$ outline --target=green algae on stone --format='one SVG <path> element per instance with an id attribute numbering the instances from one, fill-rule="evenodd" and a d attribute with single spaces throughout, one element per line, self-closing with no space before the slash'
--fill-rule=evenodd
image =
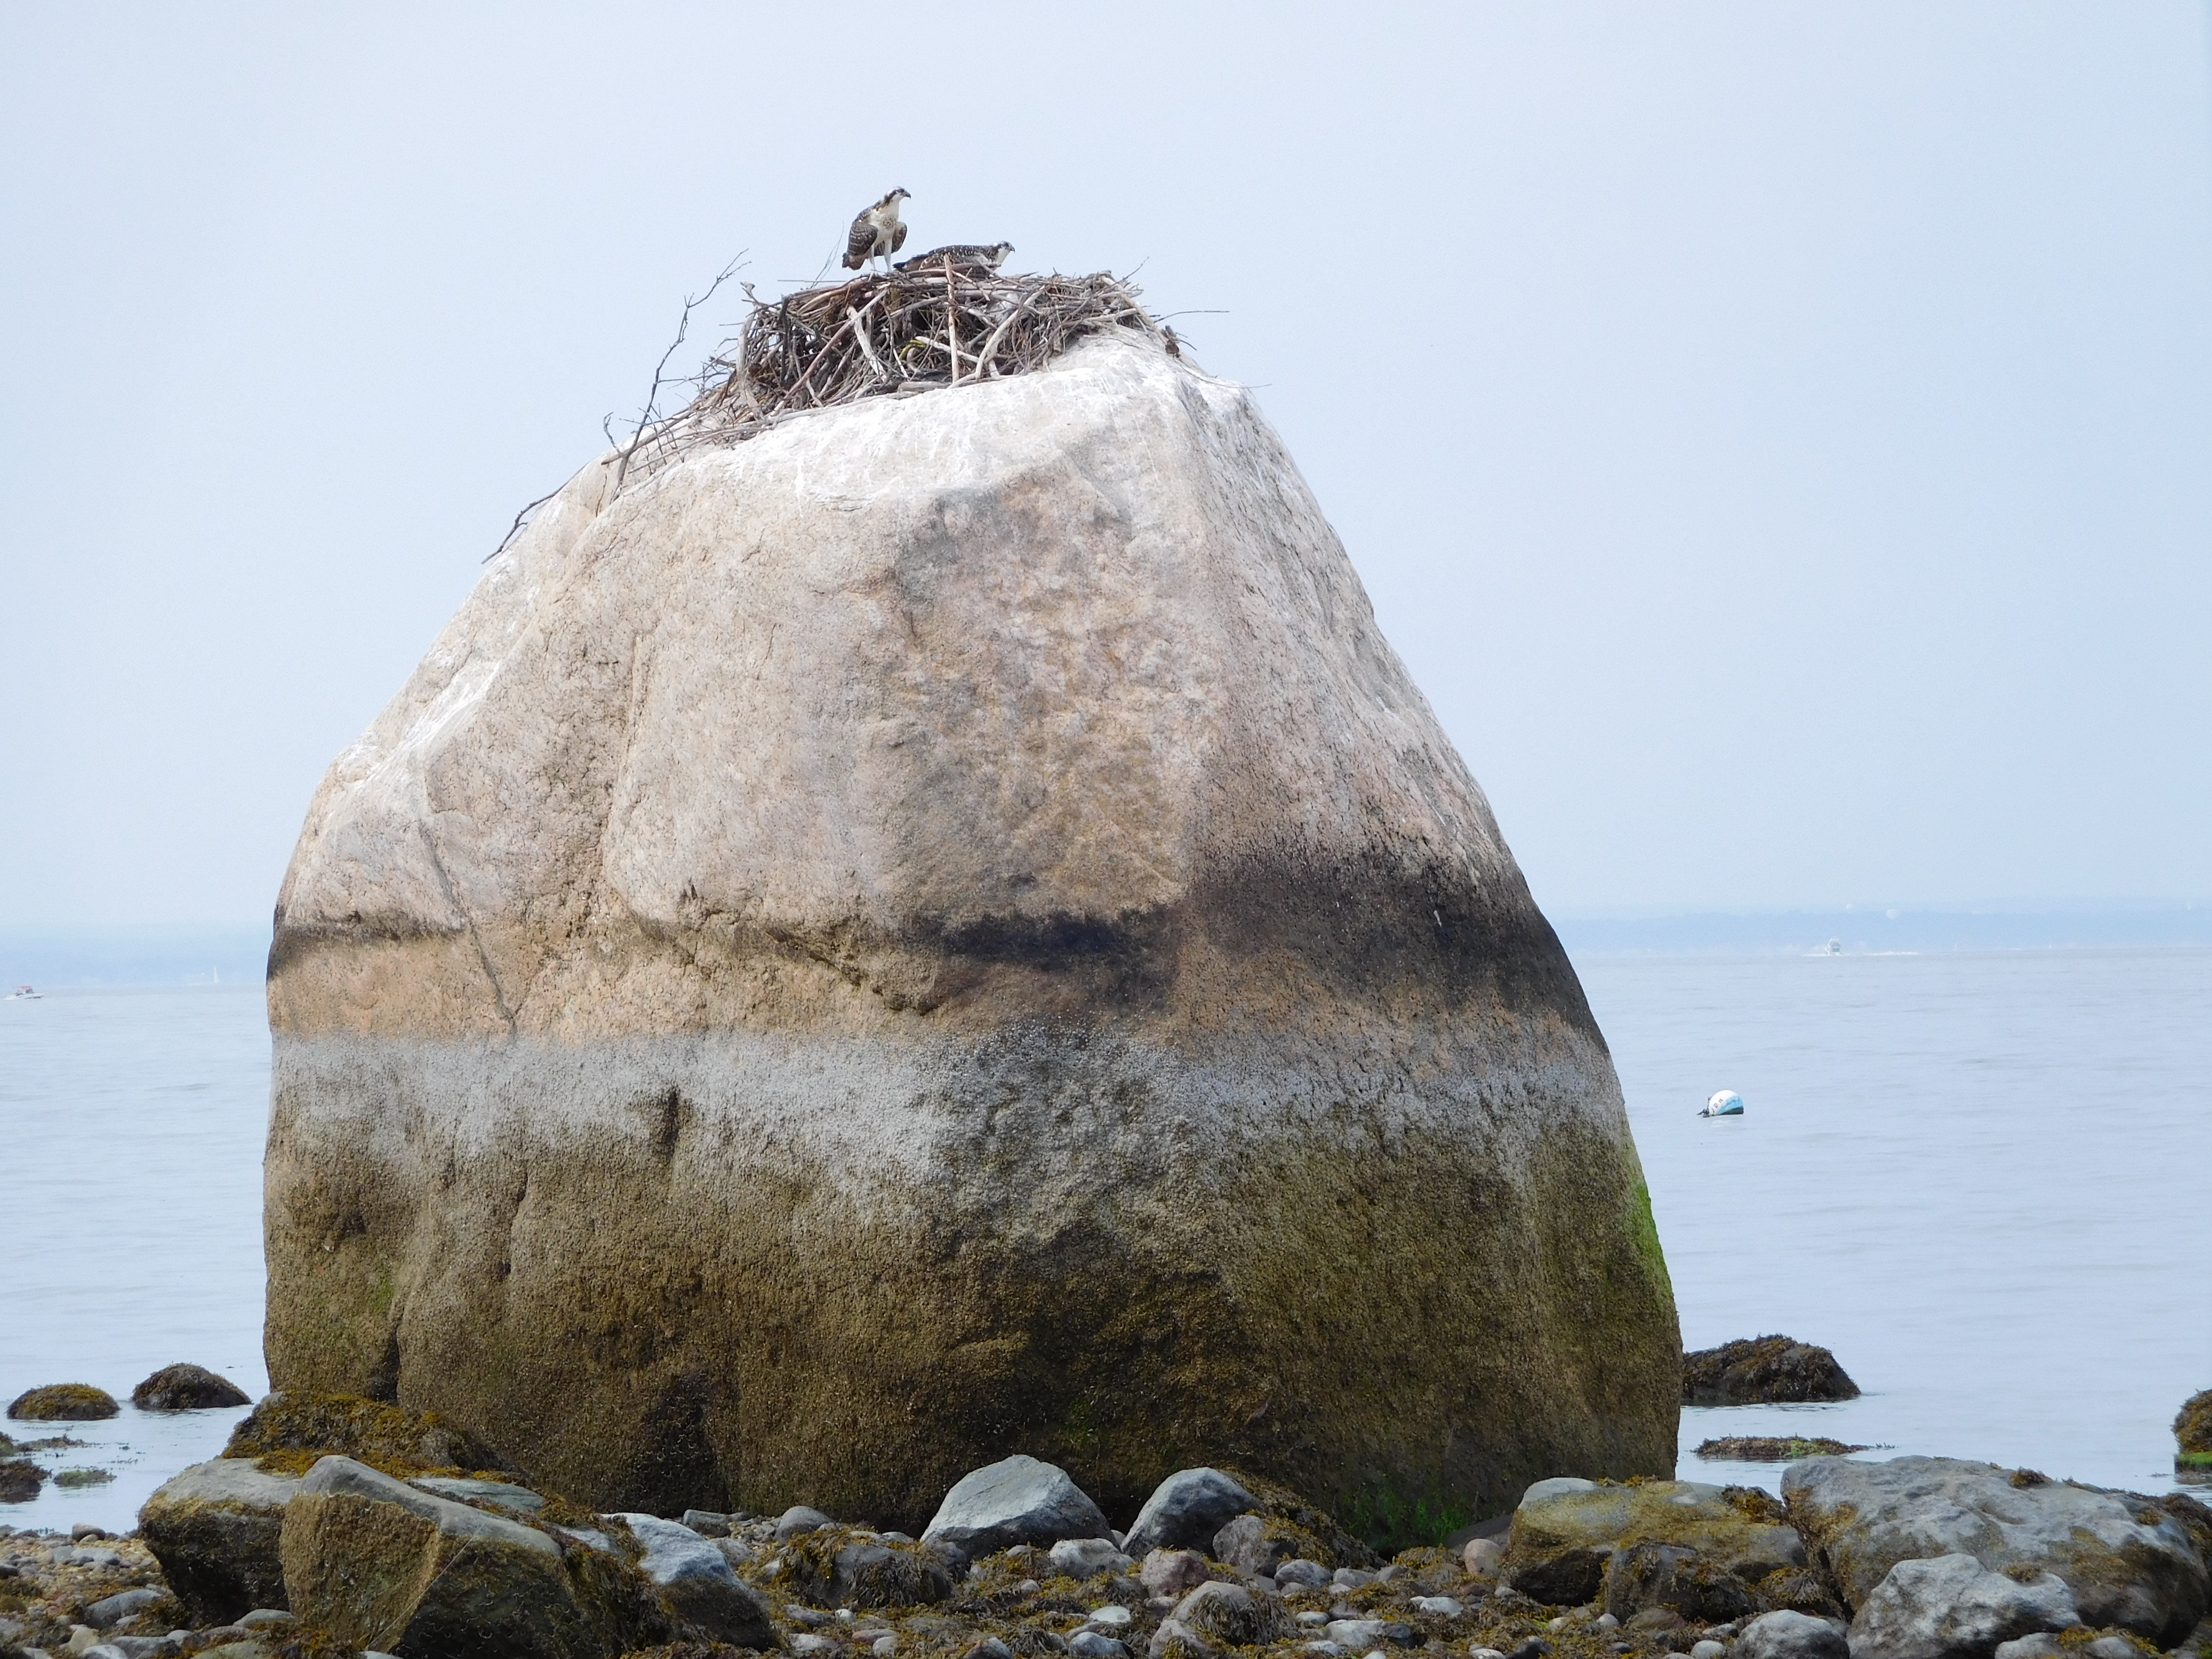
<path id="1" fill-rule="evenodd" d="M 23 1420 L 98 1420 L 116 1417 L 120 1408 L 114 1398 L 96 1387 L 82 1383 L 61 1383 L 34 1388 L 20 1395 L 8 1407 L 8 1417 Z"/>
<path id="2" fill-rule="evenodd" d="M 2177 1444 L 2177 1464 L 2197 1468 L 2212 1468 L 2212 1388 L 2190 1397 L 2178 1413 L 2172 1425 Z"/>
<path id="3" fill-rule="evenodd" d="M 112 1471 L 94 1468 L 76 1468 L 60 1470 L 52 1478 L 57 1487 L 80 1488 L 111 1483 L 116 1477 Z"/>

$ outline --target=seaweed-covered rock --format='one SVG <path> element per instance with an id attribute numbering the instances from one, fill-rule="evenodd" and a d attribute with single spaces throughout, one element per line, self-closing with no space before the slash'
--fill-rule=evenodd
<path id="1" fill-rule="evenodd" d="M 46 1478 L 45 1470 L 29 1459 L 0 1459 L 0 1503 L 15 1503 L 28 1501 L 36 1497 Z"/>
<path id="2" fill-rule="evenodd" d="M 268 977 L 274 1066 L 267 1157 L 268 1359 L 274 1385 L 398 1398 L 471 1425 L 554 1488 L 600 1508 L 770 1511 L 798 1498 L 912 1532 L 959 1473 L 1016 1448 L 1069 1468 L 1118 1516 L 1179 1463 L 1265 1469 L 1394 1548 L 1418 1540 L 1423 1504 L 1490 1513 L 1551 1468 L 1657 1474 L 1673 1467 L 1680 1328 L 1616 1076 L 1586 998 L 1475 782 L 1378 627 L 1349 559 L 1251 395 L 1118 330 L 1030 374 L 823 411 L 646 470 L 594 461 L 536 514 L 312 802 L 279 898 Z"/>
<path id="3" fill-rule="evenodd" d="M 1861 1391 L 1827 1349 L 1771 1334 L 1759 1338 L 1732 1341 L 1713 1348 L 1684 1354 L 1682 1364 L 1681 1400 L 1683 1404 L 1705 1407 L 1769 1403 L 1796 1403 L 1844 1401 L 1857 1397 Z"/>
<path id="4" fill-rule="evenodd" d="M 202 1626 L 220 1626 L 257 1607 L 283 1608 L 288 1606 L 281 1555 L 281 1533 L 284 1510 L 301 1484 L 296 1477 L 264 1470 L 250 1459 L 223 1458 L 189 1467 L 156 1490 L 138 1511 L 140 1534 L 160 1565 L 172 1590 Z"/>
<path id="5" fill-rule="evenodd" d="M 223 1456 L 258 1460 L 264 1468 L 302 1474 L 324 1455 L 342 1455 L 396 1476 L 428 1471 L 518 1474 L 501 1455 L 467 1430 L 448 1423 L 435 1411 L 416 1412 L 363 1397 L 288 1389 L 269 1395 L 234 1429 Z"/>
<path id="6" fill-rule="evenodd" d="M 401 1654 L 544 1656 L 544 1659 L 607 1659 L 629 1649 L 684 1633 L 639 1570 L 606 1553 L 564 1542 L 546 1531 L 419 1490 L 349 1458 L 331 1455 L 315 1463 L 287 1506 L 282 1530 L 282 1555 L 289 1606 L 299 1620 L 343 1644 Z"/>
<path id="7" fill-rule="evenodd" d="M 712 1541 L 678 1522 L 639 1513 L 625 1513 L 608 1517 L 625 1523 L 644 1550 L 636 1564 L 678 1617 L 716 1640 L 757 1649 L 771 1648 L 777 1639 L 769 1607 L 737 1575 L 728 1560 Z"/>
<path id="8" fill-rule="evenodd" d="M 1232 1468 L 1221 1471 L 1252 1494 L 1255 1513 L 1297 1529 L 1318 1543 L 1312 1558 L 1329 1566 L 1360 1569 L 1381 1567 L 1383 1558 L 1337 1521 L 1336 1517 L 1287 1486 L 1244 1468 Z M 1387 1535 L 1387 1527 L 1376 1529 Z"/>
<path id="9" fill-rule="evenodd" d="M 1764 1607 L 1753 1588 L 1776 1572 L 1806 1565 L 1807 1554 L 1783 1507 L 1762 1492 L 1677 1480 L 1620 1484 L 1556 1478 L 1533 1485 L 1513 1514 L 1500 1579 L 1523 1595 L 1553 1605 L 1580 1605 L 1605 1595 L 1620 1619 L 1649 1606 L 1676 1606 L 1685 1617 L 1703 1616 L 1689 1609 L 1732 1606 L 1722 1619 Z M 1664 1550 L 1635 1553 L 1641 1546 L 1664 1546 Z"/>
<path id="10" fill-rule="evenodd" d="M 1782 1484 L 1793 1518 L 1850 1607 L 1856 1611 L 1898 1562 L 1956 1554 L 1972 1555 L 1985 1570 L 2053 1572 L 2069 1585 L 2086 1623 L 2122 1626 L 2168 1646 L 2183 1639 L 2203 1615 L 2208 1600 L 2207 1571 L 2184 1520 L 2152 1500 L 1965 1460 L 1910 1456 L 1869 1463 L 1833 1457 L 1806 1460 L 1786 1469 Z"/>
<path id="11" fill-rule="evenodd" d="M 225 1377 L 196 1364 L 182 1363 L 161 1368 L 141 1382 L 132 1391 L 131 1401 L 139 1409 L 171 1412 L 234 1407 L 248 1404 L 249 1397 Z"/>
<path id="12" fill-rule="evenodd" d="M 933 1545 L 896 1541 L 832 1523 L 790 1538 L 781 1546 L 775 1587 L 811 1604 L 823 1607 L 886 1607 L 935 1603 L 948 1598 L 953 1587 L 947 1556 Z"/>
<path id="13" fill-rule="evenodd" d="M 96 1387 L 82 1383 L 59 1383 L 33 1388 L 15 1398 L 7 1408 L 8 1418 L 26 1420 L 98 1420 L 116 1417 L 120 1407 L 113 1397 Z"/>
<path id="14" fill-rule="evenodd" d="M 1224 1526 L 1213 1538 L 1212 1557 L 1246 1573 L 1272 1575 L 1277 1565 L 1297 1558 L 1316 1560 L 1328 1551 L 1314 1534 L 1294 1524 L 1270 1516 L 1255 1514 L 1238 1516 Z"/>
<path id="15" fill-rule="evenodd" d="M 2081 1622 L 2072 1593 L 2057 1575 L 2016 1569 L 2011 1573 L 1990 1571 L 1970 1553 L 1898 1561 L 1869 1595 L 1853 1621 L 1849 1638 L 1852 1659 L 1992 1659 L 1998 1645 L 2033 1632 L 2063 1631 Z"/>
<path id="16" fill-rule="evenodd" d="M 1018 1453 L 963 1476 L 945 1495 L 921 1538 L 963 1562 L 1019 1544 L 1048 1546 L 1062 1539 L 1096 1537 L 1109 1530 L 1104 1514 L 1060 1468 Z"/>
<path id="17" fill-rule="evenodd" d="M 2207 1389 L 2191 1397 L 2178 1413 L 2172 1426 L 2177 1443 L 2177 1466 L 2212 1470 L 2212 1389 Z"/>
<path id="18" fill-rule="evenodd" d="M 1216 1581 L 1200 1585 L 1182 1598 L 1170 1615 L 1175 1621 L 1218 1645 L 1238 1647 L 1267 1644 L 1289 1635 L 1294 1624 L 1279 1597 L 1241 1585 Z"/>
<path id="19" fill-rule="evenodd" d="M 1127 1534 L 1125 1547 L 1132 1555 L 1140 1556 L 1156 1549 L 1177 1550 L 1207 1547 L 1223 1526 L 1239 1515 L 1257 1509 L 1259 1500 L 1237 1480 L 1216 1468 L 1200 1467 L 1177 1471 L 1159 1482 L 1149 1496 Z"/>

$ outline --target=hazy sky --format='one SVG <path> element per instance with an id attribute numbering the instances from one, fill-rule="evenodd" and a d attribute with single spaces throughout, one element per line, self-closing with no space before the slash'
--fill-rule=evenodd
<path id="1" fill-rule="evenodd" d="M 319 775 L 403 682 L 516 511 L 595 453 L 605 413 L 635 409 L 684 295 L 742 248 L 763 289 L 813 276 L 860 205 L 902 183 L 919 241 L 1012 239 L 1018 268 L 1130 270 L 1191 338 L 1208 368 L 1254 384 L 1344 538 L 1390 635 L 1488 793 L 1540 901 L 1554 908 L 2212 892 L 2212 57 L 2201 3 L 1535 3 L 1433 6 L 0 6 L 0 925 L 265 917 Z"/>

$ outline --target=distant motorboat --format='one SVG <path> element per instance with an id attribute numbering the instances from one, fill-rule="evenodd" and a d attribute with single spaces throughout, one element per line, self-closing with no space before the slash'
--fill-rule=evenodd
<path id="1" fill-rule="evenodd" d="M 1745 1115 L 1745 1105 L 1741 1095 L 1733 1091 L 1724 1090 L 1713 1094 L 1698 1115 L 1702 1117 L 1714 1117 Z"/>
<path id="2" fill-rule="evenodd" d="M 6 1000 L 42 1000 L 42 994 L 37 993 L 31 984 L 19 984 L 9 994 Z"/>

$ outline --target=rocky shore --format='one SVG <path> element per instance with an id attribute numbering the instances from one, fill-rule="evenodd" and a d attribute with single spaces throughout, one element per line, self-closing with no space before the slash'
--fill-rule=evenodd
<path id="1" fill-rule="evenodd" d="M 332 1659 L 549 1655 L 559 1659 L 726 1659 L 743 1652 L 857 1659 L 1393 1659 L 1401 1654 L 1498 1659 L 2133 1659 L 2212 1651 L 2207 1609 L 2212 1510 L 2184 1495 L 2132 1495 L 1955 1459 L 1807 1457 L 1787 1468 L 1783 1495 L 1679 1480 L 1542 1480 L 1504 1516 L 1386 1560 L 1298 1494 L 1238 1469 L 1189 1468 L 1168 1477 L 1121 1530 L 1064 1469 L 1020 1455 L 971 1472 L 952 1486 L 919 1536 L 801 1507 L 781 1514 L 592 1512 L 536 1485 L 478 1438 L 429 1414 L 344 1396 L 271 1395 L 240 1425 L 222 1457 L 185 1470 L 154 1494 L 130 1538 L 0 1530 L 0 1657 L 88 1654 L 94 1659 Z"/>

